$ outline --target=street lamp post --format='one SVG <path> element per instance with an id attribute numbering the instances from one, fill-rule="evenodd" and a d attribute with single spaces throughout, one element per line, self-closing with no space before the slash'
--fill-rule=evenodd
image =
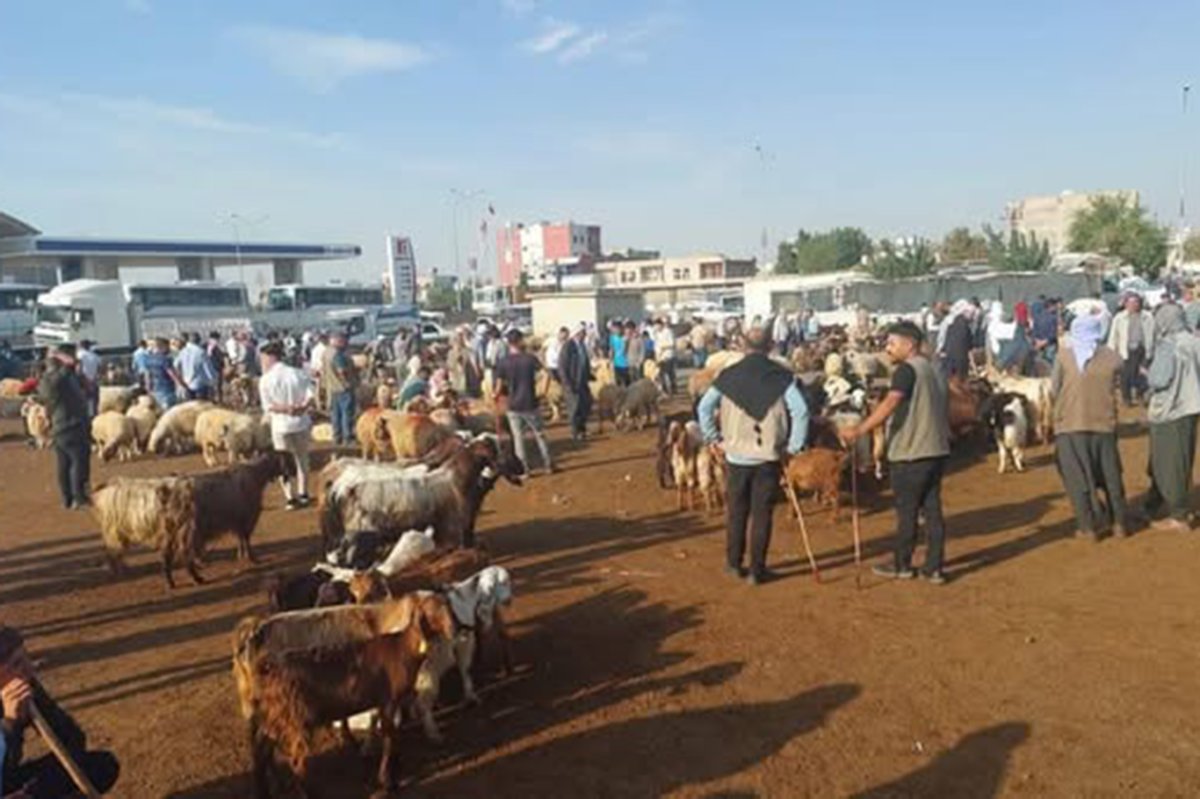
<path id="1" fill-rule="evenodd" d="M 1187 120 L 1188 100 L 1190 89 L 1190 84 L 1184 84 L 1182 88 L 1181 103 L 1181 130 L 1182 128 L 1179 185 L 1179 221 L 1180 235 L 1186 228 L 1186 175 L 1188 162 L 1187 155 L 1188 138 L 1187 133 Z"/>
<path id="2" fill-rule="evenodd" d="M 241 231 L 243 225 L 255 226 L 264 223 L 270 218 L 266 215 L 250 218 L 236 212 L 227 213 L 226 221 L 231 225 L 234 236 L 236 262 L 239 272 L 239 281 L 245 286 L 244 268 L 242 254 Z"/>
<path id="3" fill-rule="evenodd" d="M 455 188 L 449 190 L 451 197 L 452 221 L 452 244 L 456 278 L 462 281 L 460 254 L 460 247 L 458 225 L 458 213 L 459 205 L 483 196 L 487 193 L 483 189 L 463 190 Z M 462 312 L 461 290 L 456 293 L 458 310 Z M 470 285 L 473 289 L 474 285 L 473 278 Z"/>

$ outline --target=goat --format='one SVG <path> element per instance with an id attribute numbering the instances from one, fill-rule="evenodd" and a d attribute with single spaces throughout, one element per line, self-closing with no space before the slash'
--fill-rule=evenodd
<path id="1" fill-rule="evenodd" d="M 1007 472 L 1010 461 L 1018 473 L 1024 471 L 1024 450 L 1028 437 L 1028 418 L 1025 407 L 1026 399 L 1020 394 L 1012 392 L 1001 392 L 988 398 L 981 412 L 996 441 L 998 453 L 998 472 L 1002 474 Z"/>
<path id="2" fill-rule="evenodd" d="M 698 424 L 694 420 L 683 424 L 673 422 L 667 436 L 671 454 L 671 464 L 677 495 L 677 509 L 681 511 L 688 509 L 694 509 L 699 488 L 699 477 L 697 460 L 700 452 L 704 447 Z"/>
<path id="3" fill-rule="evenodd" d="M 219 471 L 194 475 L 188 478 L 194 484 L 195 502 L 195 545 L 198 554 L 202 556 L 207 545 L 222 533 L 231 532 L 237 539 L 238 559 L 253 563 L 255 559 L 250 543 L 250 538 L 261 515 L 264 491 L 268 483 L 287 474 L 292 462 L 280 453 L 272 452 L 246 464 L 238 464 Z"/>
<path id="4" fill-rule="evenodd" d="M 821 448 L 814 448 L 805 450 L 789 458 L 784 468 L 783 479 L 796 492 L 813 491 L 818 502 L 824 499 L 832 506 L 834 522 L 839 521 L 840 511 L 840 476 L 848 455 L 844 452 Z"/>
<path id="5" fill-rule="evenodd" d="M 166 478 L 118 478 L 93 492 L 93 513 L 99 524 L 109 566 L 116 576 L 125 570 L 121 555 L 130 545 L 137 544 L 157 549 L 161 554 L 164 578 L 168 588 L 174 588 L 173 570 L 177 554 L 196 585 L 203 582 L 196 568 L 195 532 L 196 502 L 193 482 L 187 478 L 170 477 Z"/>
<path id="6" fill-rule="evenodd" d="M 277 750 L 285 756 L 291 776 L 303 790 L 312 731 L 370 709 L 379 709 L 384 745 L 377 779 L 384 790 L 395 787 L 398 729 L 394 721 L 403 701 L 412 693 L 418 673 L 431 647 L 454 637 L 454 619 L 446 600 L 431 594 L 408 596 L 371 606 L 346 606 L 285 613 L 264 619 L 251 617 L 240 621 L 233 635 L 233 669 L 242 715 L 247 722 L 252 752 L 255 797 L 268 798 L 273 756 Z"/>
<path id="7" fill-rule="evenodd" d="M 371 408 L 364 411 L 357 420 L 355 426 L 355 434 L 361 449 L 361 456 L 366 459 L 377 460 L 383 460 L 386 454 L 390 449 L 390 442 L 386 418 L 380 409 Z"/>

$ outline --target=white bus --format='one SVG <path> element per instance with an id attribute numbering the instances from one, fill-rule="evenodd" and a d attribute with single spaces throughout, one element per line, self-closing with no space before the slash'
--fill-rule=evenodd
<path id="1" fill-rule="evenodd" d="M 130 352 L 142 338 L 169 337 L 185 333 L 207 334 L 215 330 L 225 335 L 233 331 L 254 329 L 255 324 L 245 287 L 240 284 L 185 282 L 169 284 L 122 284 L 118 281 L 83 279 L 60 284 L 37 298 L 34 338 L 36 346 L 49 346 L 64 342 L 93 341 L 98 352 Z"/>
<path id="2" fill-rule="evenodd" d="M 15 349 L 25 349 L 33 345 L 32 331 L 35 323 L 35 307 L 37 298 L 45 289 L 44 285 L 14 284 L 0 284 L 0 341 L 6 341 Z"/>
<path id="3" fill-rule="evenodd" d="M 316 286 L 296 284 L 274 286 L 268 290 L 266 307 L 260 318 L 271 328 L 301 330 L 323 327 L 329 319 L 330 312 L 344 310 L 359 309 L 370 312 L 384 306 L 384 292 L 381 286 L 330 285 Z"/>

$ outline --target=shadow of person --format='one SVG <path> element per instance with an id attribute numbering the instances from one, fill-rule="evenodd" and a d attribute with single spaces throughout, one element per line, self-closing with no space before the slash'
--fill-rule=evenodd
<path id="1" fill-rule="evenodd" d="M 897 799 L 901 797 L 958 797 L 962 799 L 989 799 L 999 794 L 1012 751 L 1029 737 L 1030 726 L 1023 722 L 1008 722 L 974 732 L 964 737 L 951 749 L 938 755 L 931 763 L 898 779 L 853 795 L 855 799 Z"/>
<path id="2" fill-rule="evenodd" d="M 657 797 L 677 789 L 735 775 L 773 755 L 795 737 L 819 728 L 831 713 L 861 693 L 857 685 L 841 684 L 819 687 L 785 700 L 668 713 L 623 721 L 561 737 L 468 770 L 430 781 L 421 787 L 423 797 L 483 796 L 502 784 L 513 795 L 547 795 L 547 786 L 554 786 L 551 796 L 588 796 Z"/>

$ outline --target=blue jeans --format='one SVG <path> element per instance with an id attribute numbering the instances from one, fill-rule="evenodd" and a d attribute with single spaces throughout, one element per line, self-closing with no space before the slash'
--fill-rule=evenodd
<path id="1" fill-rule="evenodd" d="M 158 390 L 152 393 L 161 410 L 167 410 L 176 404 L 177 400 L 175 392 L 170 392 Z"/>
<path id="2" fill-rule="evenodd" d="M 703 369 L 705 366 L 707 358 L 707 351 L 702 348 L 698 349 L 693 349 L 693 364 L 696 369 Z"/>
<path id="3" fill-rule="evenodd" d="M 333 429 L 334 440 L 336 444 L 348 444 L 354 441 L 355 403 L 354 393 L 350 391 L 344 391 L 333 394 L 330 399 L 331 420 Z"/>

